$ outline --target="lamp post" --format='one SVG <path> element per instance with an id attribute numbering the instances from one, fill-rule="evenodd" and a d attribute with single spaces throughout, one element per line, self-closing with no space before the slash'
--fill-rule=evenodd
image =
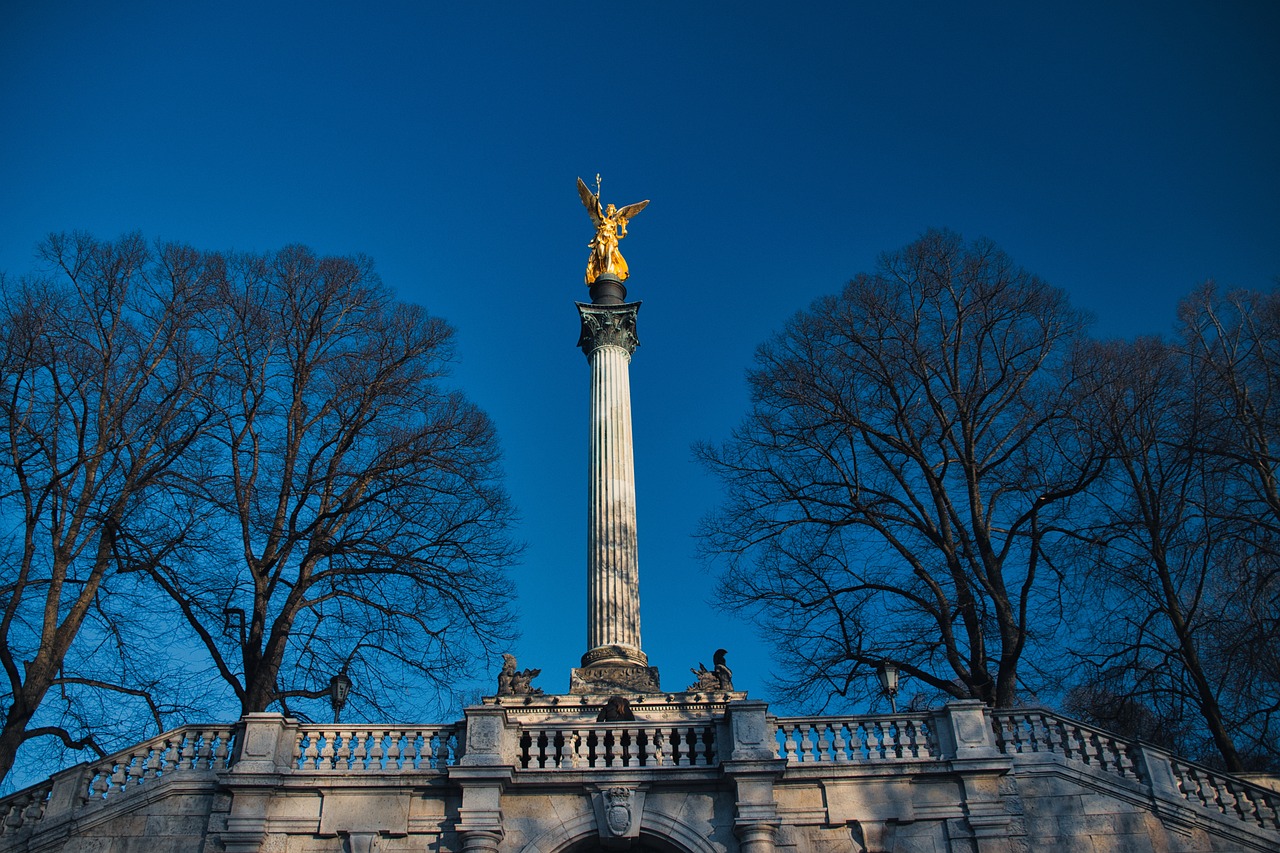
<path id="1" fill-rule="evenodd" d="M 341 710 L 345 705 L 353 683 L 343 670 L 330 679 L 330 699 L 334 714 L 334 724 L 339 723 Z"/>
<path id="2" fill-rule="evenodd" d="M 898 688 L 898 668 L 893 664 L 887 661 L 882 661 L 878 669 L 878 676 L 882 691 L 889 698 L 892 713 L 896 714 L 896 695 Z"/>

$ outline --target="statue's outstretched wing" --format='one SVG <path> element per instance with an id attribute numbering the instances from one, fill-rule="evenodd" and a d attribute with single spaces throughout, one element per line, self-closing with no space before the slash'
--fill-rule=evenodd
<path id="1" fill-rule="evenodd" d="M 618 219 L 622 221 L 627 221 L 633 217 L 645 208 L 649 204 L 649 200 L 645 200 L 640 202 L 628 205 L 618 210 L 617 215 Z"/>
<path id="2" fill-rule="evenodd" d="M 592 219 L 594 225 L 599 228 L 603 221 L 603 214 L 598 198 L 579 177 L 577 181 L 578 190 L 583 203 Z"/>

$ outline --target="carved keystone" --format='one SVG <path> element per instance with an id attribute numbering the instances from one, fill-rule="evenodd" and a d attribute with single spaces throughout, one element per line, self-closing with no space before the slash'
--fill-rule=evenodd
<path id="1" fill-rule="evenodd" d="M 641 787 L 609 786 L 596 789 L 591 794 L 596 817 L 599 836 L 606 843 L 611 840 L 632 839 L 639 837 L 645 798 L 645 790 Z"/>

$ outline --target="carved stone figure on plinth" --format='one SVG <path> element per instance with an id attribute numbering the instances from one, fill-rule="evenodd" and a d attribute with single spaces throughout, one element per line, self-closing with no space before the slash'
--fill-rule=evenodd
<path id="1" fill-rule="evenodd" d="M 691 692 L 733 691 L 732 672 L 726 665 L 726 649 L 717 649 L 713 657 L 713 669 L 709 670 L 703 664 L 699 663 L 699 668 L 690 670 L 697 680 L 686 689 Z"/>
<path id="2" fill-rule="evenodd" d="M 498 695 L 541 695 L 544 691 L 539 688 L 533 688 L 531 683 L 533 679 L 542 673 L 540 669 L 516 670 L 517 660 L 512 654 L 503 654 L 504 664 L 498 676 Z"/>

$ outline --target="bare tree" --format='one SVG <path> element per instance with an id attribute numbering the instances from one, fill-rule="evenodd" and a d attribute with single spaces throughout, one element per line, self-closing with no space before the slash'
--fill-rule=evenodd
<path id="1" fill-rule="evenodd" d="M 444 322 L 392 298 L 363 259 L 318 257 L 305 248 L 291 247 L 270 255 L 233 257 L 222 272 L 215 308 L 205 313 L 205 331 L 218 353 L 219 377 L 206 401 L 215 426 L 204 452 L 207 468 L 189 487 L 204 529 L 203 547 L 189 550 L 183 559 L 150 559 L 153 577 L 177 606 L 245 713 L 288 706 L 289 699 L 322 696 L 332 675 L 348 672 L 365 707 L 390 714 L 446 697 L 481 652 L 508 638 L 510 590 L 503 570 L 518 552 L 506 533 L 512 513 L 499 479 L 497 440 L 484 413 L 443 386 L 453 332 Z"/>
<path id="2" fill-rule="evenodd" d="M 1112 463 L 1092 494 L 1099 512 L 1087 531 L 1095 567 L 1088 580 L 1090 599 L 1102 605 L 1101 615 L 1081 656 L 1091 665 L 1085 685 L 1107 684 L 1106 694 L 1142 703 L 1162 724 L 1156 736 L 1171 747 L 1237 771 L 1278 766 L 1280 758 L 1280 516 L 1276 485 L 1280 438 L 1280 296 L 1245 292 L 1222 294 L 1208 285 L 1181 303 L 1179 337 L 1171 343 L 1151 340 L 1095 346 L 1092 359 L 1098 387 L 1081 409 L 1084 420 L 1108 448 Z M 1115 727 L 1111 700 L 1079 709 L 1096 721 Z"/>
<path id="3" fill-rule="evenodd" d="M 1092 448 L 1080 445 L 1068 415 L 1076 383 L 1065 356 L 1084 328 L 1085 318 L 1068 305 L 1065 295 L 1027 272 L 987 241 L 966 245 L 954 234 L 932 232 L 900 251 L 882 256 L 877 274 L 857 276 L 840 295 L 820 299 L 757 352 L 750 413 L 728 442 L 696 451 L 728 488 L 725 503 L 703 526 L 704 547 L 727 560 L 720 600 L 730 609 L 755 613 L 777 646 L 786 685 L 799 700 L 864 697 L 872 691 L 874 667 L 889 661 L 932 691 L 1006 707 L 1022 690 L 1020 665 L 1032 643 L 1052 637 L 1058 622 L 1058 581 L 1048 546 L 1063 507 L 1096 474 Z"/>
<path id="4" fill-rule="evenodd" d="M 184 536 L 182 517 L 160 509 L 181 457 L 197 442 L 207 422 L 195 401 L 207 367 L 191 338 L 192 320 L 206 293 L 205 258 L 181 245 L 150 248 L 136 234 L 112 243 L 79 234 L 50 236 L 39 249 L 57 278 L 5 283 L 0 319 L 0 515 L 3 525 L 3 579 L 0 588 L 0 665 L 3 669 L 4 728 L 0 729 L 0 777 L 8 773 L 22 744 L 49 737 L 70 749 L 101 749 L 101 743 L 137 732 L 121 726 L 131 702 L 142 710 L 142 727 L 162 728 L 166 711 L 153 696 L 156 677 L 165 670 L 163 656 L 142 673 L 133 654 L 147 646 L 146 618 L 125 619 L 117 605 L 139 593 L 134 575 L 173 555 Z M 105 690 L 111 695 L 114 713 L 93 720 L 81 700 Z M 134 557 L 141 548 L 148 557 L 139 563 Z"/>
<path id="5" fill-rule="evenodd" d="M 1082 536 L 1094 558 L 1084 586 L 1092 608 L 1082 608 L 1092 625 L 1080 654 L 1089 665 L 1086 692 L 1099 703 L 1076 708 L 1097 722 L 1121 728 L 1132 707 L 1140 706 L 1166 724 L 1150 733 L 1167 746 L 1199 756 L 1205 754 L 1196 732 L 1206 731 L 1228 769 L 1243 770 L 1222 702 L 1232 691 L 1212 638 L 1229 605 L 1221 569 L 1236 551 L 1233 534 L 1212 513 L 1228 490 L 1228 475 L 1216 459 L 1197 450 L 1207 441 L 1204 402 L 1178 350 L 1157 339 L 1135 341 L 1100 344 L 1083 353 L 1097 386 L 1079 409 L 1082 421 L 1108 449 L 1109 469 L 1090 492 L 1097 512 L 1091 525 L 1081 516 Z M 1202 720 L 1202 727 L 1186 726 L 1189 719 Z"/>

